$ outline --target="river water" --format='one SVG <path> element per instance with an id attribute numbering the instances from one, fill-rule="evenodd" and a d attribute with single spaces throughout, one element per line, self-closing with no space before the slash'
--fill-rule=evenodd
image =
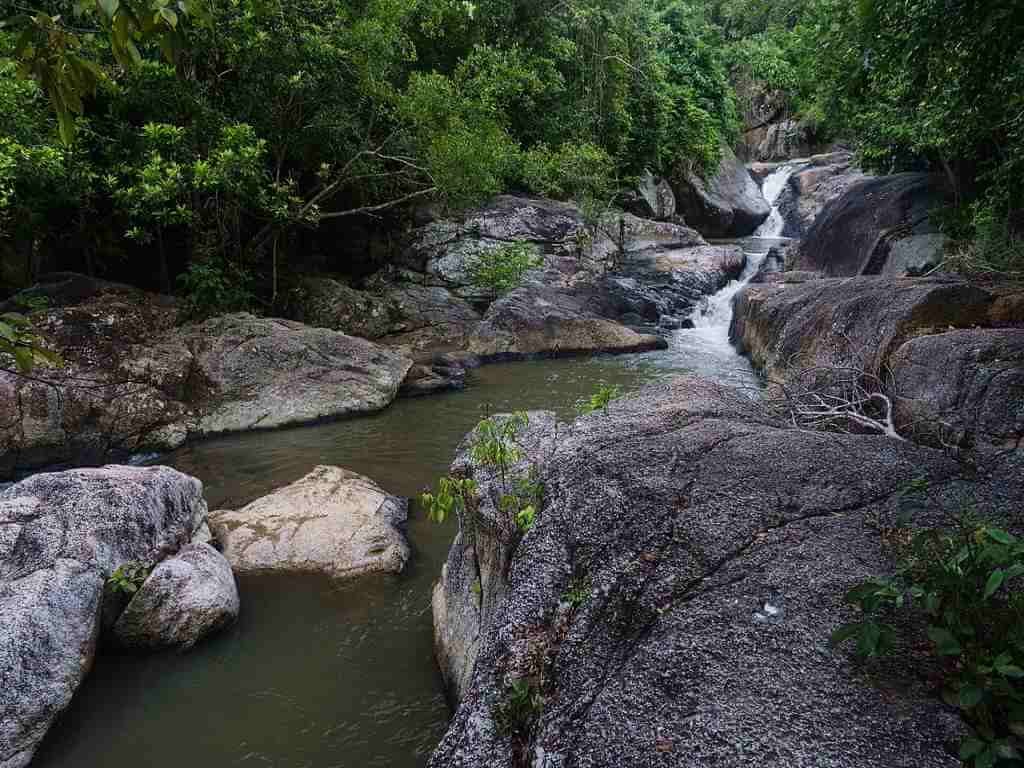
<path id="1" fill-rule="evenodd" d="M 185 654 L 129 655 L 104 651 L 62 720 L 52 730 L 33 764 L 38 768 L 364 768 L 370 766 L 413 768 L 424 764 L 443 733 L 449 715 L 432 654 L 430 595 L 454 533 L 452 525 L 432 525 L 414 503 L 410 508 L 409 537 L 415 554 L 401 576 L 378 575 L 339 585 L 319 576 L 241 578 L 242 617 L 233 627 Z M 568 418 L 577 402 L 606 382 L 628 392 L 658 378 L 693 371 L 720 380 L 756 387 L 757 376 L 727 341 L 732 297 L 752 275 L 774 239 L 753 238 L 741 242 L 749 256 L 745 273 L 693 312 L 694 328 L 674 331 L 667 350 L 638 355 L 533 361 L 490 365 L 476 371 L 465 391 L 400 401 L 375 416 L 312 427 L 227 437 L 187 447 L 161 461 L 203 479 L 210 508 L 235 508 L 303 476 L 318 464 L 336 464 L 366 475 L 392 493 L 412 497 L 446 471 L 459 442 L 486 410 L 553 409 Z"/>

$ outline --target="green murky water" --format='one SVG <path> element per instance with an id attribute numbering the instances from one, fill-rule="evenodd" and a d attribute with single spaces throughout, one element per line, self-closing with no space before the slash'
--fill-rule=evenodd
<path id="1" fill-rule="evenodd" d="M 370 765 L 402 768 L 423 765 L 442 735 L 449 715 L 432 655 L 430 592 L 453 536 L 453 527 L 430 524 L 414 505 L 408 531 L 415 555 L 402 576 L 374 576 L 340 585 L 319 577 L 251 577 L 239 580 L 243 610 L 238 624 L 188 653 L 135 656 L 103 654 L 62 720 L 50 733 L 34 764 L 40 768 L 263 768 L 363 768 Z M 632 389 L 671 370 L 655 355 L 500 364 L 478 370 L 466 391 L 399 402 L 376 416 L 314 427 L 229 437 L 185 448 L 163 461 L 204 480 L 210 508 L 236 507 L 306 474 L 318 463 L 336 464 L 369 476 L 392 493 L 411 497 L 447 470 L 457 446 L 487 405 L 495 411 L 551 407 L 569 416 L 575 403 L 603 381 Z"/>

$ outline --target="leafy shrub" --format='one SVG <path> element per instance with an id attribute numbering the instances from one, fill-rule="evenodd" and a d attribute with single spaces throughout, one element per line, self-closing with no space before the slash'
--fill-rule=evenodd
<path id="1" fill-rule="evenodd" d="M 118 567 L 107 580 L 107 585 L 114 591 L 129 596 L 134 595 L 148 578 L 151 571 L 151 567 L 135 562 L 127 562 Z"/>
<path id="2" fill-rule="evenodd" d="M 517 242 L 481 252 L 470 266 L 471 280 L 476 287 L 495 296 L 500 296 L 518 287 L 529 270 L 541 266 L 543 262 L 534 245 L 524 242 Z"/>
<path id="3" fill-rule="evenodd" d="M 183 301 L 182 306 L 184 315 L 190 319 L 198 320 L 229 312 L 250 310 L 253 304 L 252 278 L 248 271 L 224 258 L 212 257 L 189 264 L 188 270 L 177 278 Z"/>
<path id="4" fill-rule="evenodd" d="M 609 197 L 614 187 L 614 162 L 605 150 L 595 144 L 567 142 L 554 151 L 544 144 L 539 145 L 523 154 L 521 171 L 524 183 L 534 193 L 557 199 L 573 199 L 580 203 L 592 199 L 602 200 Z"/>
<path id="5" fill-rule="evenodd" d="M 961 746 L 961 759 L 977 768 L 989 768 L 997 764 L 1022 765 L 1021 740 L 1024 736 L 1024 591 L 1020 590 L 1024 571 L 1024 542 L 1003 530 L 966 517 L 952 530 L 923 532 L 914 537 L 894 579 L 874 579 L 853 588 L 845 599 L 861 609 L 863 620 L 840 627 L 832 636 L 833 645 L 854 639 L 859 656 L 872 657 L 893 650 L 897 630 L 881 618 L 888 612 L 911 606 L 922 610 L 928 622 L 927 634 L 935 654 L 945 662 L 948 675 L 945 699 L 958 706 L 976 733 Z"/>

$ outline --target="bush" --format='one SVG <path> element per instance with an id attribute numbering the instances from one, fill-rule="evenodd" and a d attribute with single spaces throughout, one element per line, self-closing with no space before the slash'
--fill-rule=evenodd
<path id="1" fill-rule="evenodd" d="M 523 242 L 515 242 L 493 249 L 481 252 L 470 266 L 471 280 L 476 287 L 495 296 L 501 296 L 518 287 L 529 270 L 540 267 L 543 263 L 534 245 Z"/>
<path id="2" fill-rule="evenodd" d="M 588 143 L 565 143 L 555 151 L 542 144 L 523 154 L 521 172 L 522 180 L 529 190 L 542 196 L 560 199 L 573 199 L 579 203 L 594 199 L 603 200 L 609 197 L 614 187 L 614 163 L 606 151 L 596 145 Z"/>
<path id="3" fill-rule="evenodd" d="M 252 277 L 247 270 L 223 258 L 209 257 L 203 260 L 192 262 L 185 273 L 179 276 L 178 281 L 182 296 L 182 310 L 185 317 L 192 320 L 200 320 L 224 313 L 251 310 L 255 298 L 251 289 Z"/>
<path id="4" fill-rule="evenodd" d="M 954 529 L 925 531 L 914 537 L 893 580 L 874 579 L 854 588 L 846 595 L 846 601 L 861 608 L 863 620 L 843 626 L 831 637 L 834 645 L 855 639 L 858 654 L 866 658 L 889 652 L 895 647 L 896 629 L 880 617 L 913 605 L 928 621 L 927 634 L 934 652 L 945 664 L 947 676 L 944 698 L 959 708 L 976 733 L 961 746 L 961 759 L 977 768 L 990 768 L 995 765 L 1021 765 L 1024 733 L 1024 593 L 1021 589 L 1024 573 L 1024 542 L 1007 532 L 966 516 Z"/>

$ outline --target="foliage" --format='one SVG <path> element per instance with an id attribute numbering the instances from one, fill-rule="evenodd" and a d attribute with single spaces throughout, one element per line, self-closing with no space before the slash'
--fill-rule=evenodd
<path id="1" fill-rule="evenodd" d="M 428 518 L 437 523 L 443 523 L 453 514 L 461 514 L 470 508 L 471 501 L 477 489 L 474 480 L 466 478 L 455 478 L 450 476 L 441 478 L 438 483 L 438 490 L 434 493 L 427 491 L 423 492 L 420 497 L 420 501 L 428 513 Z"/>
<path id="2" fill-rule="evenodd" d="M 529 270 L 542 266 L 543 262 L 534 245 L 524 242 L 516 242 L 503 245 L 496 248 L 485 250 L 476 255 L 470 265 L 470 274 L 473 285 L 493 296 L 501 296 L 518 287 Z"/>
<path id="3" fill-rule="evenodd" d="M 13 360 L 17 371 L 23 374 L 30 373 L 36 365 L 62 366 L 63 362 L 61 356 L 45 348 L 41 339 L 33 329 L 30 320 L 17 313 L 10 312 L 0 315 L 0 366 L 5 358 Z"/>
<path id="4" fill-rule="evenodd" d="M 505 697 L 494 708 L 493 717 L 500 733 L 525 739 L 543 710 L 543 700 L 538 682 L 534 679 L 526 677 L 513 680 L 505 690 Z"/>
<path id="5" fill-rule="evenodd" d="M 916 535 L 894 579 L 873 579 L 850 590 L 845 599 L 861 609 L 863 619 L 839 628 L 831 639 L 835 645 L 854 639 L 859 656 L 870 657 L 889 652 L 895 647 L 896 629 L 882 618 L 890 612 L 912 606 L 922 611 L 928 622 L 927 634 L 935 654 L 944 661 L 948 674 L 947 688 L 949 700 L 958 706 L 975 730 L 975 736 L 963 743 L 960 757 L 977 768 L 990 768 L 999 760 L 1011 759 L 1018 765 L 1022 759 L 1020 738 L 1024 738 L 1024 589 L 1024 542 L 1007 532 L 966 516 L 953 530 L 927 530 Z"/>
<path id="6" fill-rule="evenodd" d="M 589 576 L 584 575 L 573 578 L 566 591 L 562 596 L 562 600 L 574 608 L 579 607 L 591 597 L 593 589 Z"/>
<path id="7" fill-rule="evenodd" d="M 593 394 L 587 399 L 578 401 L 576 405 L 576 410 L 579 415 L 586 415 L 602 410 L 607 415 L 610 403 L 622 396 L 621 387 L 615 385 L 601 384 Z"/>
<path id="8" fill-rule="evenodd" d="M 189 320 L 202 320 L 222 313 L 251 310 L 255 298 L 250 288 L 251 276 L 244 268 L 220 257 L 213 256 L 202 260 L 193 261 L 185 273 L 178 276 L 178 283 L 182 297 L 182 315 Z"/>
<path id="9" fill-rule="evenodd" d="M 523 155 L 522 174 L 525 185 L 532 191 L 543 196 L 561 199 L 571 199 L 583 204 L 592 200 L 604 200 L 614 192 L 614 160 L 600 147 L 590 143 L 580 144 L 568 142 L 553 151 L 545 144 L 539 144 Z"/>
<path id="10" fill-rule="evenodd" d="M 148 578 L 152 567 L 136 562 L 126 562 L 116 569 L 107 580 L 107 584 L 113 591 L 118 592 L 130 597 L 135 594 Z"/>

